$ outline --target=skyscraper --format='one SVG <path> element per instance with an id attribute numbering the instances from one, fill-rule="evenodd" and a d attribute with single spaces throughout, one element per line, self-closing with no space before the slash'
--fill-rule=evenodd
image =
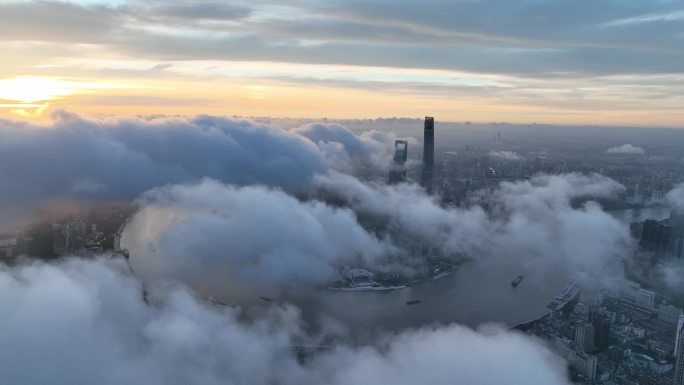
<path id="1" fill-rule="evenodd" d="M 682 329 L 684 326 L 684 314 L 680 314 L 677 325 L 675 343 L 673 355 L 676 357 L 678 356 L 679 346 L 682 340 Z"/>
<path id="2" fill-rule="evenodd" d="M 602 314 L 600 314 L 600 310 L 596 307 L 592 307 L 590 310 L 590 317 L 591 321 L 594 331 L 594 349 L 599 352 L 603 351 L 610 343 L 610 327 L 611 323 L 609 318 Z"/>
<path id="3" fill-rule="evenodd" d="M 591 323 L 587 323 L 581 322 L 576 325 L 575 336 L 575 344 L 585 352 L 592 353 L 594 348 L 594 328 Z"/>
<path id="4" fill-rule="evenodd" d="M 390 184 L 393 184 L 405 182 L 406 178 L 406 174 L 405 163 L 407 160 L 407 156 L 408 142 L 405 140 L 395 140 L 395 146 L 394 161 L 390 170 L 389 179 Z"/>
<path id="5" fill-rule="evenodd" d="M 421 180 L 421 185 L 425 188 L 428 193 L 431 193 L 433 188 L 434 166 L 434 117 L 425 117 L 424 128 L 424 138 L 423 161 L 423 166 Z"/>
<path id="6" fill-rule="evenodd" d="M 676 360 L 674 374 L 674 378 L 673 385 L 684 385 L 684 345 L 683 341 L 684 337 L 684 325 L 681 321 L 678 325 L 677 336 L 675 343 L 675 350 Z"/>

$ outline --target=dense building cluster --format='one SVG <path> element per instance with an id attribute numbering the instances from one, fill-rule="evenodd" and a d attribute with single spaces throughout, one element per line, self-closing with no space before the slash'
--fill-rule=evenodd
<path id="1" fill-rule="evenodd" d="M 87 256 L 115 248 L 115 241 L 126 219 L 132 212 L 133 208 L 127 205 L 117 205 L 100 206 L 87 209 L 77 209 L 46 213 L 42 214 L 37 221 L 17 229 L 0 237 L 0 258 L 6 262 L 10 262 L 15 258 L 21 255 L 26 255 L 48 259 L 74 255 Z"/>
<path id="2" fill-rule="evenodd" d="M 663 302 L 656 304 L 657 293 L 642 288 L 637 282 L 618 283 L 609 290 L 604 289 L 589 295 L 584 292 L 581 300 L 569 303 L 566 307 L 526 326 L 527 332 L 541 337 L 561 356 L 566 358 L 574 381 L 585 384 L 624 385 L 650 384 L 657 385 L 683 384 L 682 374 L 672 369 L 684 367 L 684 358 L 679 354 L 684 347 L 681 343 L 684 336 L 681 332 L 684 320 L 681 308 Z"/>

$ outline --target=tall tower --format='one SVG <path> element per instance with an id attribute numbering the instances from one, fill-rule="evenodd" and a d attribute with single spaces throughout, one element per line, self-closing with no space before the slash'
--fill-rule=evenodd
<path id="1" fill-rule="evenodd" d="M 405 182 L 406 178 L 406 173 L 405 164 L 407 160 L 407 151 L 408 141 L 404 140 L 395 140 L 395 146 L 394 161 L 391 167 L 389 176 L 389 180 L 390 184 L 393 184 Z"/>
<path id="2" fill-rule="evenodd" d="M 421 179 L 421 185 L 425 188 L 428 193 L 431 193 L 433 188 L 434 166 L 434 117 L 425 117 L 424 128 L 424 138 L 423 161 L 423 167 Z"/>
<path id="3" fill-rule="evenodd" d="M 673 385 L 684 385 L 684 345 L 683 341 L 684 337 L 684 326 L 681 321 L 680 323 L 679 321 L 677 333 L 677 338 L 675 342 L 675 352 L 676 360 L 674 374 L 674 378 Z"/>

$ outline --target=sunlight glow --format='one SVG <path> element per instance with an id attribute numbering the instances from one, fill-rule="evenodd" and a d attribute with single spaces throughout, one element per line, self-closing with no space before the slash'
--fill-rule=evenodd
<path id="1" fill-rule="evenodd" d="M 74 81 L 45 77 L 24 76 L 2 79 L 0 79 L 0 99 L 26 103 L 31 103 L 58 99 L 63 97 L 81 93 L 86 93 L 92 90 L 98 89 L 117 88 L 116 86 L 109 84 Z"/>

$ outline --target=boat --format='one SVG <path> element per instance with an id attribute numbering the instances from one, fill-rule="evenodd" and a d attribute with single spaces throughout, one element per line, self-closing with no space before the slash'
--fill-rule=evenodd
<path id="1" fill-rule="evenodd" d="M 515 288 L 516 287 L 520 284 L 524 277 L 521 275 L 519 275 L 515 280 L 511 282 L 511 286 Z"/>
<path id="2" fill-rule="evenodd" d="M 261 299 L 263 301 L 268 302 L 272 302 L 272 300 L 270 298 L 261 296 L 258 298 Z"/>
<path id="3" fill-rule="evenodd" d="M 406 302 L 406 306 L 419 304 L 423 301 L 419 300 L 410 300 Z"/>

